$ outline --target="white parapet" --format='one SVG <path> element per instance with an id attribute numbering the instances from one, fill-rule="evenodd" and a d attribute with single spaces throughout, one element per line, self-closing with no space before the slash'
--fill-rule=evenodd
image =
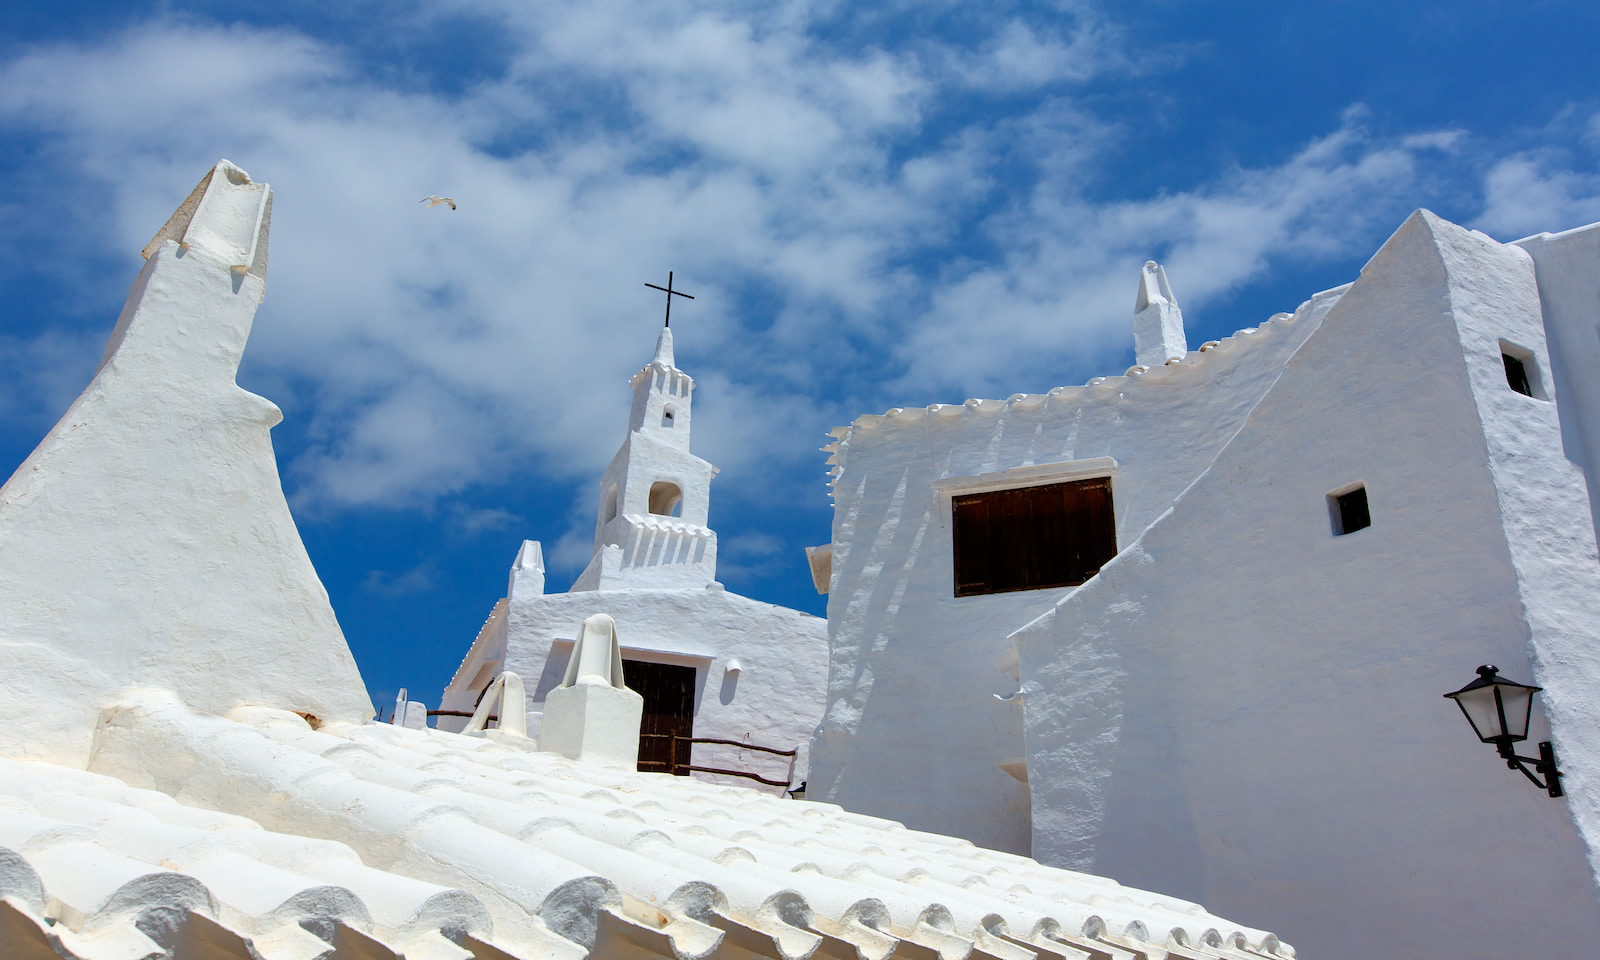
<path id="1" fill-rule="evenodd" d="M 1170 287 L 1163 267 L 1154 261 L 1147 261 L 1141 270 L 1140 285 L 1135 307 L 1134 325 L 1136 360 L 1137 365 L 1152 368 L 1159 367 L 1171 360 L 1181 359 L 1188 352 L 1182 314 Z"/>
<path id="2" fill-rule="evenodd" d="M 623 684 L 621 659 L 614 620 L 606 614 L 595 614 L 581 625 L 563 684 L 546 695 L 538 748 L 578 760 L 634 767 L 638 760 L 638 743 L 643 710 L 643 698 Z"/>
<path id="3" fill-rule="evenodd" d="M 519 675 L 510 671 L 501 673 L 485 690 L 484 695 L 462 733 L 477 734 L 486 730 L 491 710 L 498 704 L 500 711 L 499 716 L 500 730 L 508 734 L 526 737 L 526 700 L 523 683 Z"/>
<path id="4" fill-rule="evenodd" d="M 427 725 L 427 707 L 424 702 L 416 701 L 407 701 L 399 718 L 398 725 L 413 729 L 424 729 Z"/>
<path id="5" fill-rule="evenodd" d="M 547 695 L 539 741 L 540 750 L 557 753 L 570 759 L 632 767 L 638 763 L 639 732 L 642 719 L 643 698 L 631 690 L 614 687 L 595 677 L 587 677 L 574 685 L 553 690 Z"/>
<path id="6" fill-rule="evenodd" d="M 507 597 L 516 600 L 544 595 L 545 587 L 545 568 L 540 541 L 524 540 L 511 570 L 509 577 Z"/>

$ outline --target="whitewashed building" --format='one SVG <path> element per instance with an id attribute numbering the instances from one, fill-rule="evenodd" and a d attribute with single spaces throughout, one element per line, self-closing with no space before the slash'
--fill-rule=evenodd
<path id="1" fill-rule="evenodd" d="M 0 491 L 0 959 L 15 960 L 917 960 L 1245 960 L 1296 955 L 1274 935 L 1214 916 L 1195 904 L 819 804 L 544 753 L 511 725 L 474 736 L 371 722 L 370 700 L 284 501 L 269 436 L 278 409 L 233 381 L 265 282 L 272 191 L 226 160 L 208 175 L 153 241 L 93 381 Z"/>
<path id="2" fill-rule="evenodd" d="M 717 469 L 690 451 L 693 379 L 675 365 L 672 330 L 662 328 L 652 360 L 629 381 L 634 393 L 626 438 L 600 480 L 593 558 L 567 594 L 546 594 L 541 544 L 525 541 L 511 570 L 506 597 L 499 601 L 442 696 L 440 709 L 468 715 L 496 674 L 510 670 L 525 679 L 530 693 L 528 731 L 536 736 L 546 695 L 562 681 L 580 624 L 592 614 L 606 613 L 615 619 L 629 685 L 647 698 L 639 751 L 642 771 L 688 773 L 717 782 L 744 783 L 773 793 L 805 782 L 810 738 L 820 720 L 825 699 L 827 664 L 826 622 L 812 615 L 729 593 L 716 578 L 717 534 L 708 526 L 710 486 Z M 466 718 L 446 716 L 437 721 L 441 729 L 460 730 Z"/>
<path id="3" fill-rule="evenodd" d="M 1600 572 L 1592 497 L 1600 474 L 1600 225 L 1506 244 L 1417 211 L 1348 285 L 1314 295 L 1295 312 L 1189 351 L 1176 302 L 1159 266 L 1146 265 L 1135 310 L 1136 367 L 1077 388 L 869 415 L 834 433 L 829 706 L 812 752 L 811 796 L 1064 866 L 1118 875 L 1248 916 L 1268 916 L 1309 953 L 1330 954 L 1358 930 L 1361 957 L 1588 956 L 1600 934 L 1594 850 L 1600 847 Z M 1553 740 L 1567 794 L 1556 800 L 1507 769 L 1444 698 L 1484 664 L 1543 687 L 1528 743 Z"/>

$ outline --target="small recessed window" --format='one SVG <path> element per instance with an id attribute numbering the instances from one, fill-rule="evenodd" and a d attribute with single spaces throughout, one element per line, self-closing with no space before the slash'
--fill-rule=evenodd
<path id="1" fill-rule="evenodd" d="M 1340 536 L 1349 534 L 1371 526 L 1371 521 L 1367 495 L 1364 485 L 1358 485 L 1339 493 L 1329 494 L 1328 499 L 1334 536 Z"/>
<path id="2" fill-rule="evenodd" d="M 671 406 L 664 407 L 661 424 L 664 428 L 670 428 L 674 426 L 675 420 L 675 408 Z"/>
<path id="3" fill-rule="evenodd" d="M 1502 361 L 1508 385 L 1514 392 L 1536 399 L 1546 399 L 1539 374 L 1538 364 L 1532 350 L 1501 340 Z"/>

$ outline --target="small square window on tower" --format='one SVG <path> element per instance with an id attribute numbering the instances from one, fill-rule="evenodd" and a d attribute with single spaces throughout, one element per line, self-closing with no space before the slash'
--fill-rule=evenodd
<path id="1" fill-rule="evenodd" d="M 1532 351 L 1501 339 L 1500 344 L 1504 369 L 1508 385 L 1514 392 L 1536 399 L 1546 399 L 1539 374 L 1538 365 Z"/>
<path id="2" fill-rule="evenodd" d="M 1329 506 L 1332 528 L 1334 536 L 1340 536 L 1352 533 L 1370 526 L 1371 521 L 1367 495 L 1364 485 L 1358 484 L 1335 493 L 1329 494 L 1327 498 Z"/>

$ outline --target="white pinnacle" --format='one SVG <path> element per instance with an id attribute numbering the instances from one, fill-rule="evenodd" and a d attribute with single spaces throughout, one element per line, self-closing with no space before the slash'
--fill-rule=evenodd
<path id="1" fill-rule="evenodd" d="M 658 339 L 653 360 L 669 368 L 675 368 L 673 338 L 670 327 L 663 327 Z"/>
<path id="2" fill-rule="evenodd" d="M 1172 292 L 1163 267 L 1154 261 L 1147 261 L 1141 270 L 1140 285 L 1135 307 L 1134 328 L 1137 364 L 1150 368 L 1158 367 L 1173 359 L 1180 359 L 1188 352 L 1181 311 Z"/>

